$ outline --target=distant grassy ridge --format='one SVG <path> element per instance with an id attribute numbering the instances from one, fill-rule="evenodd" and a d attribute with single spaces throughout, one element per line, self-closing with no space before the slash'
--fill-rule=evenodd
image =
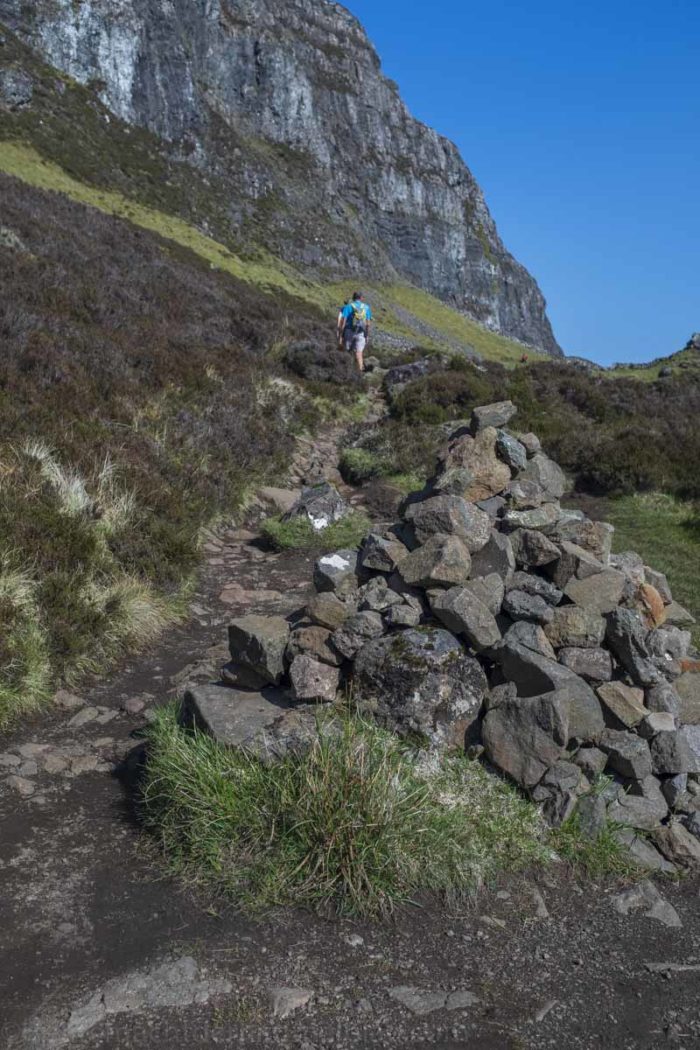
<path id="1" fill-rule="evenodd" d="M 237 253 L 181 218 L 139 202 L 118 191 L 105 189 L 77 179 L 54 162 L 46 159 L 32 146 L 21 141 L 0 141 L 0 170 L 38 188 L 64 194 L 70 199 L 123 219 L 192 251 L 213 267 L 269 293 L 281 292 L 305 302 L 327 316 L 330 331 L 333 327 L 337 308 L 352 292 L 351 286 L 360 283 L 356 276 L 346 282 L 327 285 L 310 280 L 291 265 L 263 250 L 252 248 L 244 254 Z M 525 352 L 534 359 L 543 360 L 546 356 L 490 331 L 423 291 L 408 285 L 373 286 L 371 282 L 363 287 L 373 304 L 378 329 L 416 343 L 426 350 L 472 350 L 487 359 L 513 366 Z"/>
<path id="2" fill-rule="evenodd" d="M 692 349 L 685 349 L 648 363 L 628 366 L 618 366 L 601 373 L 607 377 L 615 379 L 622 378 L 633 378 L 647 383 L 651 383 L 658 380 L 660 370 L 667 366 L 673 370 L 673 374 L 679 376 L 690 374 L 696 378 L 700 376 L 700 351 Z"/>

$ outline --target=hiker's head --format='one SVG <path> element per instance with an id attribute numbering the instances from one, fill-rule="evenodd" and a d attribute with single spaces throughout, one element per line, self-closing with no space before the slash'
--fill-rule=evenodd
<path id="1" fill-rule="evenodd" d="M 363 297 L 362 293 L 358 291 L 357 291 L 353 293 L 353 301 L 362 301 Z"/>

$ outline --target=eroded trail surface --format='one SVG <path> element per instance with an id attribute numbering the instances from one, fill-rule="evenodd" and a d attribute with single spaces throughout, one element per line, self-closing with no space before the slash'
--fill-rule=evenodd
<path id="1" fill-rule="evenodd" d="M 238 529 L 211 539 L 190 622 L 169 632 L 156 651 L 138 657 L 105 682 L 56 708 L 3 743 L 0 758 L 0 861 L 1 1047 L 13 1050 L 158 1048 L 362 1048 L 615 1048 L 700 1047 L 700 902 L 697 881 L 658 885 L 668 907 L 653 907 L 638 891 L 627 914 L 615 905 L 621 886 L 578 886 L 564 875 L 512 880 L 455 914 L 416 907 L 388 925 L 355 924 L 290 913 L 259 921 L 247 920 L 167 876 L 134 821 L 118 769 L 135 746 L 152 706 L 176 694 L 184 681 L 215 679 L 226 656 L 226 621 L 247 611 L 288 614 L 303 605 L 311 575 L 311 556 L 266 553 L 251 530 Z M 296 457 L 297 478 L 334 471 L 336 435 L 331 431 Z"/>

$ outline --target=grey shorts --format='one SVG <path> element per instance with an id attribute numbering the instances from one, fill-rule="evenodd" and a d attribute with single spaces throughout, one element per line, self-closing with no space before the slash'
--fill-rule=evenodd
<path id="1" fill-rule="evenodd" d="M 345 349 L 351 352 L 360 353 L 365 350 L 367 340 L 365 332 L 354 332 L 349 328 L 345 330 L 343 338 Z"/>

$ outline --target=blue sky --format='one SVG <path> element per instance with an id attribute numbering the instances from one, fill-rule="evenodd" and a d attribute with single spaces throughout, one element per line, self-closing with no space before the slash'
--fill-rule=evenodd
<path id="1" fill-rule="evenodd" d="M 567 353 L 579 353 L 604 363 L 647 360 L 679 349 L 700 323 L 700 3 L 696 0 L 543 0 L 441 1 L 431 5 L 412 0 L 346 0 L 348 7 L 362 20 L 381 55 L 385 72 L 396 80 L 412 113 L 455 141 L 482 187 L 506 245 L 534 274 L 545 293 L 556 335 Z"/>

